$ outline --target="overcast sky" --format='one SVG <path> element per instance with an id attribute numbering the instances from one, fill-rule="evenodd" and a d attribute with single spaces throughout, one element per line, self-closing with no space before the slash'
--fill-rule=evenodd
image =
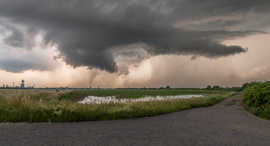
<path id="1" fill-rule="evenodd" d="M 0 0 L 0 85 L 5 84 L 19 83 L 21 79 L 26 79 L 26 85 L 39 87 L 50 86 L 93 87 L 157 87 L 169 85 L 173 87 L 205 87 L 209 85 L 232 86 L 240 86 L 244 83 L 257 80 L 270 80 L 270 45 L 269 41 L 270 21 L 270 1 L 260 0 L 221 0 L 217 1 L 211 0 L 104 0 L 41 0 L 37 1 L 31 0 Z"/>

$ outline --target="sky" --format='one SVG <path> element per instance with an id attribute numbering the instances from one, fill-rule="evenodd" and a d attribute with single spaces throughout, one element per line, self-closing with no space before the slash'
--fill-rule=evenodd
<path id="1" fill-rule="evenodd" d="M 262 0 L 221 0 L 217 1 L 213 0 L 100 0 L 15 0 L 0 0 L 0 85 L 18 86 L 23 78 L 26 86 L 43 87 L 57 87 L 62 86 L 81 87 L 125 88 L 130 87 L 163 87 L 168 85 L 176 88 L 203 87 L 217 85 L 225 87 L 240 86 L 246 82 L 270 80 L 270 33 L 270 1 Z"/>

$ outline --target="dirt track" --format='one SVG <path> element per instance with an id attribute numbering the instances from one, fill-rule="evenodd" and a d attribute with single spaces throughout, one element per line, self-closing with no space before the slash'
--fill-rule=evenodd
<path id="1" fill-rule="evenodd" d="M 193 109 L 170 114 L 138 119 L 92 122 L 68 123 L 34 123 L 30 124 L 24 123 L 0 123 L 0 145 L 270 145 L 270 121 L 264 120 L 253 116 L 243 109 L 241 105 L 241 98 L 239 95 L 232 98 L 230 98 L 212 107 Z"/>

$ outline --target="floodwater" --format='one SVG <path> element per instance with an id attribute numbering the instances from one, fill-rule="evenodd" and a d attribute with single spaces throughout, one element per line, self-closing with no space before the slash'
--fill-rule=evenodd
<path id="1" fill-rule="evenodd" d="M 105 104 L 116 103 L 120 103 L 124 104 L 125 103 L 140 102 L 157 101 L 162 101 L 182 98 L 186 99 L 190 98 L 194 98 L 203 97 L 203 95 L 174 95 L 172 96 L 157 96 L 155 97 L 149 96 L 141 98 L 131 99 L 124 98 L 122 99 L 118 99 L 114 96 L 105 97 L 89 96 L 86 97 L 81 101 L 77 103 L 86 104 Z"/>

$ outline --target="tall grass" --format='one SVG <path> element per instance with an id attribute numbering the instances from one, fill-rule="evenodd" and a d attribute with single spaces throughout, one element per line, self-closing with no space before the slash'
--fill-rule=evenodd
<path id="1" fill-rule="evenodd" d="M 49 92 L 46 90 L 41 91 L 35 90 L 21 90 L 17 91 L 13 90 L 6 91 L 4 90 L 0 90 L 0 121 L 3 122 L 67 122 L 86 121 L 105 120 L 122 119 L 137 118 L 162 114 L 169 113 L 192 108 L 198 107 L 209 106 L 214 104 L 222 100 L 232 94 L 220 95 L 208 95 L 203 98 L 181 99 L 170 100 L 166 101 L 160 101 L 142 102 L 122 104 L 103 104 L 95 105 L 79 104 L 70 98 L 71 97 L 66 96 L 73 93 L 71 92 L 60 93 L 56 92 Z"/>

